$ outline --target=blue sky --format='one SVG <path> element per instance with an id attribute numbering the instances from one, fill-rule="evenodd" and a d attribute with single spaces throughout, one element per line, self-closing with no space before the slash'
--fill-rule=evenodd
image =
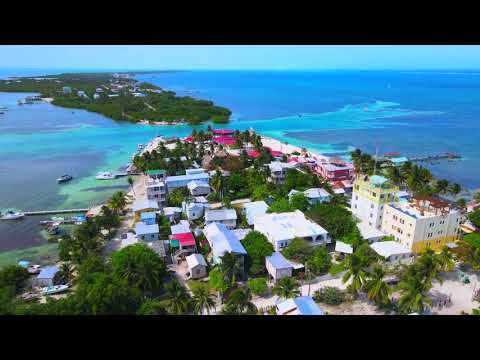
<path id="1" fill-rule="evenodd" d="M 0 45 L 0 68 L 29 68 L 50 69 L 54 68 L 71 69 L 214 69 L 222 70 L 233 69 L 271 69 L 275 70 L 332 69 L 469 69 L 479 68 L 480 63 L 480 46 L 363 46 L 359 45 L 351 46 L 209 46 L 198 45 L 192 46 L 106 46 L 99 45 L 91 46 L 36 46 L 26 45 L 18 46 Z"/>

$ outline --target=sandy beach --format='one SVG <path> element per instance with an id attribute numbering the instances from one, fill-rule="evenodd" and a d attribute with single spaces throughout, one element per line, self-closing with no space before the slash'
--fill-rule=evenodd
<path id="1" fill-rule="evenodd" d="M 263 145 L 275 151 L 279 151 L 284 153 L 288 155 L 295 152 L 302 153 L 302 148 L 294 145 L 289 144 L 285 144 L 285 143 L 275 139 L 263 136 L 261 136 L 261 140 Z M 315 153 L 307 149 L 307 151 L 310 155 L 312 157 L 318 160 L 328 160 L 328 157 L 320 154 Z"/>

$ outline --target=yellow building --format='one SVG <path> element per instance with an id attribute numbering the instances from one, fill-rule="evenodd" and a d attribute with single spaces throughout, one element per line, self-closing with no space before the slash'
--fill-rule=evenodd
<path id="1" fill-rule="evenodd" d="M 383 176 L 374 175 L 372 176 L 360 176 L 354 181 L 352 195 L 351 209 L 353 214 L 365 224 L 373 228 L 380 229 L 382 221 L 384 209 L 387 204 L 395 201 L 395 194 L 399 189 L 398 187 L 393 185 Z"/>
<path id="2" fill-rule="evenodd" d="M 395 240 L 408 248 L 414 253 L 419 253 L 428 248 L 438 251 L 442 249 L 445 245 L 458 239 L 462 219 L 462 215 L 457 209 L 452 209 L 448 203 L 438 199 L 426 197 L 413 197 L 410 202 L 404 201 L 386 205 L 381 226 L 381 230 L 390 236 L 394 236 Z"/>

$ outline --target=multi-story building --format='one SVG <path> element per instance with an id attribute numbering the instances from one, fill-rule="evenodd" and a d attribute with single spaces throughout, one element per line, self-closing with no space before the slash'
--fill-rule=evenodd
<path id="1" fill-rule="evenodd" d="M 439 199 L 428 197 L 413 197 L 409 202 L 405 201 L 386 205 L 382 222 L 382 231 L 389 235 L 394 237 L 396 241 L 405 246 L 414 253 L 418 253 L 427 248 L 430 248 L 436 251 L 440 250 L 447 244 L 456 240 L 459 234 L 460 225 L 463 219 L 461 212 L 451 207 L 449 203 Z"/>
<path id="2" fill-rule="evenodd" d="M 346 180 L 352 180 L 354 173 L 354 169 L 353 164 L 344 162 L 344 161 L 338 158 L 332 158 L 327 161 L 323 160 L 318 160 L 315 167 L 315 171 L 326 180 L 330 182 Z"/>
<path id="3" fill-rule="evenodd" d="M 288 169 L 291 169 L 295 168 L 295 165 L 290 163 L 285 163 L 277 161 L 276 161 L 269 163 L 268 166 L 270 169 L 270 181 L 275 184 L 281 184 L 284 182 L 286 174 Z"/>
<path id="4" fill-rule="evenodd" d="M 397 187 L 390 184 L 385 177 L 375 175 L 370 177 L 366 176 L 361 176 L 356 179 L 354 183 L 352 196 L 351 207 L 352 213 L 363 222 L 369 226 L 377 229 L 381 228 L 383 214 L 385 206 L 397 200 L 395 194 L 399 189 Z"/>
<path id="5" fill-rule="evenodd" d="M 166 206 L 167 198 L 167 187 L 165 183 L 166 174 L 165 170 L 149 170 L 145 179 L 145 186 L 147 198 L 149 200 L 157 201 L 160 209 Z"/>

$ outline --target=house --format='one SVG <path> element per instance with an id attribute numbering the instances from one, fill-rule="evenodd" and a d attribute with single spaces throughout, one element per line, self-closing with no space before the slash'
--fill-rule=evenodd
<path id="1" fill-rule="evenodd" d="M 254 220 L 256 216 L 265 214 L 267 211 L 268 207 L 269 207 L 265 201 L 257 201 L 253 202 L 247 203 L 243 205 L 244 211 L 247 221 L 247 222 L 250 226 L 254 224 Z"/>
<path id="2" fill-rule="evenodd" d="M 229 147 L 237 143 L 237 140 L 234 138 L 228 135 L 221 135 L 219 136 L 214 136 L 212 140 L 212 142 L 216 143 L 216 144 Z"/>
<path id="3" fill-rule="evenodd" d="M 237 214 L 234 209 L 222 209 L 220 210 L 207 210 L 205 214 L 205 223 L 206 225 L 210 224 L 214 222 L 223 224 L 230 229 L 234 229 L 236 226 Z"/>
<path id="4" fill-rule="evenodd" d="M 207 276 L 207 264 L 204 258 L 201 254 L 192 254 L 188 256 L 186 256 L 186 258 L 187 266 L 190 273 L 190 278 L 195 279 L 203 278 Z"/>
<path id="5" fill-rule="evenodd" d="M 163 214 L 169 219 L 170 223 L 173 223 L 180 219 L 182 211 L 182 208 L 176 207 L 167 207 L 163 208 Z"/>
<path id="6" fill-rule="evenodd" d="M 189 222 L 185 220 L 181 220 L 178 225 L 172 225 L 171 227 L 171 231 L 172 235 L 177 234 L 183 233 L 187 233 L 191 231 Z"/>
<path id="7" fill-rule="evenodd" d="M 184 233 L 179 233 L 173 234 L 169 236 L 170 242 L 170 247 L 174 248 L 178 248 L 183 251 L 191 253 L 196 251 L 196 242 L 194 237 L 192 233 L 190 232 L 186 232 Z"/>
<path id="8" fill-rule="evenodd" d="M 354 169 L 353 164 L 346 162 L 338 158 L 331 158 L 327 160 L 317 160 L 314 166 L 314 171 L 324 178 L 326 180 L 330 182 L 333 181 L 352 180 L 354 173 Z"/>
<path id="9" fill-rule="evenodd" d="M 192 196 L 206 196 L 210 194 L 211 190 L 210 185 L 206 182 L 202 181 L 192 180 L 187 184 L 187 188 L 188 188 Z"/>
<path id="10" fill-rule="evenodd" d="M 327 231 L 319 225 L 308 219 L 305 216 L 301 211 L 297 210 L 293 212 L 276 213 L 260 215 L 255 217 L 254 222 L 254 229 L 264 234 L 273 245 L 276 251 L 278 251 L 285 247 L 296 237 L 303 238 L 312 245 L 324 245 L 332 241 Z"/>
<path id="11" fill-rule="evenodd" d="M 268 166 L 270 170 L 270 175 L 269 179 L 272 183 L 277 184 L 281 184 L 284 182 L 286 174 L 288 170 L 288 169 L 292 169 L 295 168 L 295 164 L 289 163 L 285 163 L 277 161 L 275 161 L 270 163 L 266 166 Z"/>
<path id="12" fill-rule="evenodd" d="M 218 135 L 232 135 L 236 132 L 233 130 L 223 129 L 220 129 L 216 130 L 212 130 L 213 134 Z"/>
<path id="13" fill-rule="evenodd" d="M 166 170 L 160 169 L 155 169 L 153 170 L 147 170 L 146 173 L 147 177 L 158 180 L 165 181 L 166 177 Z"/>
<path id="14" fill-rule="evenodd" d="M 156 201 L 152 200 L 137 200 L 133 203 L 132 208 L 133 213 L 134 211 L 134 217 L 136 222 L 139 222 L 141 217 L 141 213 L 144 212 L 157 212 L 159 209 L 158 203 Z"/>
<path id="15" fill-rule="evenodd" d="M 97 93 L 96 92 L 93 96 L 93 99 L 96 100 L 100 98 L 100 95 Z"/>
<path id="16" fill-rule="evenodd" d="M 325 189 L 321 188 L 312 188 L 305 190 L 303 193 L 308 200 L 309 204 L 313 205 L 324 202 L 329 201 L 329 200 L 331 196 Z M 289 193 L 288 195 L 289 199 L 295 194 L 300 192 L 294 189 L 292 189 Z"/>
<path id="17" fill-rule="evenodd" d="M 169 257 L 168 255 L 167 257 L 166 247 L 165 245 L 166 241 L 160 240 L 156 241 L 153 241 L 146 244 L 159 255 L 164 261 L 166 263 L 170 260 Z"/>
<path id="18" fill-rule="evenodd" d="M 405 246 L 395 241 L 383 241 L 379 242 L 371 243 L 370 247 L 379 255 L 385 258 L 385 260 L 390 262 L 407 261 L 411 259 L 412 257 L 411 251 Z"/>
<path id="19" fill-rule="evenodd" d="M 269 274 L 272 278 L 275 283 L 280 279 L 284 277 L 292 277 L 293 267 L 292 263 L 285 258 L 280 252 L 276 251 L 277 252 L 273 252 L 271 256 L 267 256 L 265 259 L 266 268 Z"/>
<path id="20" fill-rule="evenodd" d="M 235 229 L 231 230 L 238 239 L 239 240 L 241 241 L 242 240 L 253 230 L 249 228 L 245 229 Z"/>
<path id="21" fill-rule="evenodd" d="M 78 92 L 77 90 L 77 96 L 82 97 L 87 97 L 86 93 L 83 91 L 79 90 Z"/>
<path id="22" fill-rule="evenodd" d="M 388 159 L 392 164 L 394 166 L 400 166 L 409 161 L 407 157 L 392 157 Z"/>
<path id="23" fill-rule="evenodd" d="M 467 213 L 473 212 L 474 211 L 479 208 L 480 208 L 480 202 L 477 202 L 476 200 L 472 200 L 468 202 L 467 201 L 466 208 Z"/>
<path id="24" fill-rule="evenodd" d="M 136 235 L 138 240 L 140 241 L 149 242 L 159 240 L 159 226 L 156 224 L 152 225 L 148 225 L 142 222 L 138 222 L 140 223 L 136 223 L 135 228 Z"/>
<path id="25" fill-rule="evenodd" d="M 66 86 L 62 88 L 63 93 L 66 94 L 71 94 L 72 90 L 71 87 L 68 87 Z"/>
<path id="26" fill-rule="evenodd" d="M 203 217 L 206 208 L 208 209 L 209 206 L 208 203 L 198 202 L 197 201 L 191 202 L 184 202 L 186 201 L 182 202 L 182 210 L 185 214 L 187 218 L 189 221 L 199 219 Z"/>
<path id="27" fill-rule="evenodd" d="M 128 232 L 124 234 L 123 233 L 121 240 L 121 248 L 128 246 L 133 245 L 138 243 L 138 240 L 134 233 Z"/>
<path id="28" fill-rule="evenodd" d="M 145 185 L 147 199 L 157 201 L 160 208 L 165 207 L 167 200 L 167 187 L 165 183 L 166 174 L 165 170 L 150 170 L 146 172 Z"/>
<path id="29" fill-rule="evenodd" d="M 221 257 L 226 253 L 231 253 L 237 255 L 241 266 L 244 267 L 244 258 L 247 254 L 247 253 L 240 241 L 231 230 L 221 223 L 214 222 L 204 227 L 203 232 L 212 250 L 213 258 L 213 263 L 217 264 L 221 262 Z"/>
<path id="30" fill-rule="evenodd" d="M 308 296 L 303 296 L 292 299 L 288 299 L 280 303 L 276 306 L 277 315 L 324 315 L 322 310 L 315 302 L 312 297 Z"/>
<path id="31" fill-rule="evenodd" d="M 140 216 L 140 220 L 147 225 L 153 225 L 157 223 L 157 214 L 154 212 L 142 212 Z"/>
<path id="32" fill-rule="evenodd" d="M 343 243 L 345 242 L 339 241 L 337 240 L 335 244 L 335 252 L 342 254 L 352 254 L 353 252 L 353 247 L 349 244 Z"/>
<path id="33" fill-rule="evenodd" d="M 40 273 L 37 276 L 36 281 L 39 287 L 40 286 L 50 286 L 54 285 L 53 280 L 57 272 L 60 270 L 58 266 L 54 265 L 55 266 L 47 266 L 41 269 Z"/>
<path id="34" fill-rule="evenodd" d="M 368 226 L 365 222 L 361 222 L 356 224 L 357 227 L 363 239 L 367 240 L 370 243 L 379 241 L 383 239 L 386 235 L 385 233 L 378 229 Z"/>
<path id="35" fill-rule="evenodd" d="M 166 181 L 167 186 L 169 190 L 180 187 L 186 187 L 190 181 L 197 181 L 208 182 L 210 175 L 206 173 L 204 169 L 186 169 L 186 175 L 171 176 L 167 176 Z"/>

